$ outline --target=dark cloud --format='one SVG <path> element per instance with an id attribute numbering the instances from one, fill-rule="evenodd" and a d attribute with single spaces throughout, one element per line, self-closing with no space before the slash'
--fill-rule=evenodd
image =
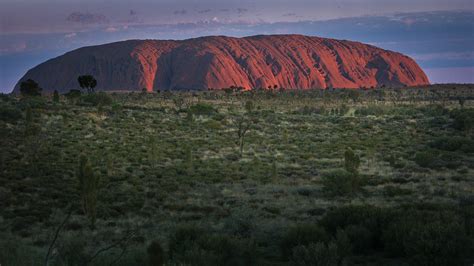
<path id="1" fill-rule="evenodd" d="M 172 13 L 175 15 L 183 15 L 187 14 L 187 10 L 183 9 L 179 10 L 176 10 Z"/>
<path id="2" fill-rule="evenodd" d="M 211 9 L 205 9 L 203 10 L 199 10 L 198 13 L 201 14 L 208 13 L 212 11 Z"/>
<path id="3" fill-rule="evenodd" d="M 288 17 L 295 17 L 298 15 L 295 13 L 286 13 L 281 16 Z"/>
<path id="4" fill-rule="evenodd" d="M 244 8 L 238 8 L 236 9 L 238 14 L 242 14 L 248 12 L 248 9 Z"/>
<path id="5" fill-rule="evenodd" d="M 66 20 L 70 22 L 88 24 L 101 24 L 108 23 L 109 21 L 106 16 L 102 14 L 92 13 L 73 12 L 67 16 Z"/>

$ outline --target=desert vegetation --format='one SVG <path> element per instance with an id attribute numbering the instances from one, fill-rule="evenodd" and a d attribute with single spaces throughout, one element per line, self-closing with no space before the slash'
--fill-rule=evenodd
<path id="1" fill-rule="evenodd" d="M 90 92 L 72 91 L 64 95 L 41 95 L 40 85 L 28 81 L 20 96 L 2 95 L 0 99 L 0 265 L 13 265 L 471 265 L 474 260 L 474 88 L 470 85 L 444 85 L 419 88 L 352 90 L 294 90 L 274 89 L 251 91 L 239 91 L 234 89 L 193 92 L 141 92 L 119 93 L 93 92 L 93 86 L 83 86 Z"/>

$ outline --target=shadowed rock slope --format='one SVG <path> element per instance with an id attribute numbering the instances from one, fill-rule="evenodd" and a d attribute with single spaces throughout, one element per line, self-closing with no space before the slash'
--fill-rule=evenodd
<path id="1" fill-rule="evenodd" d="M 266 87 L 275 85 L 290 89 L 329 88 L 353 88 L 379 86 L 385 85 L 394 87 L 424 85 L 429 84 L 428 78 L 414 60 L 402 54 L 355 42 L 297 35 L 263 35 L 240 38 L 218 36 L 204 37 L 179 41 L 167 40 L 132 40 L 81 48 L 45 62 L 28 71 L 15 87 L 18 92 L 20 82 L 29 78 L 36 80 L 46 91 L 56 90 L 63 92 L 78 88 L 77 76 L 87 74 L 93 74 L 98 82 L 96 90 L 138 90 L 195 89 L 222 88 L 232 86 L 241 86 L 248 89 Z"/>

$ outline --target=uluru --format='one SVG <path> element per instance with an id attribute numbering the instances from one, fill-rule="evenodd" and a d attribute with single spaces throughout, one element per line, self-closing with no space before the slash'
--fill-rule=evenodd
<path id="1" fill-rule="evenodd" d="M 195 90 L 216 89 L 237 86 L 247 89 L 264 88 L 276 86 L 289 89 L 334 88 L 354 88 L 419 86 L 429 84 L 428 78 L 416 62 L 406 55 L 357 42 L 299 35 L 260 35 L 240 38 L 217 36 L 202 37 L 184 40 L 131 40 L 80 48 L 45 62 L 29 70 L 20 80 L 15 87 L 15 91 L 19 92 L 19 83 L 30 78 L 37 81 L 46 93 L 55 90 L 62 92 L 80 88 L 76 77 L 86 74 L 92 75 L 98 80 L 96 90 L 118 91 L 123 90 L 182 90 L 191 89 Z"/>

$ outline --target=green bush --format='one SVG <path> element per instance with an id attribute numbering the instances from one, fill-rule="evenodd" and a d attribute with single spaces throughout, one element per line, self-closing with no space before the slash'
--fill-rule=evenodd
<path id="1" fill-rule="evenodd" d="M 308 245 L 312 243 L 314 244 L 320 242 L 327 242 L 329 239 L 328 235 L 325 230 L 321 227 L 317 225 L 311 224 L 304 224 L 302 225 L 298 225 L 289 229 L 285 234 L 280 244 L 281 252 L 284 259 L 289 259 L 291 256 L 294 248 L 302 245 L 304 246 Z"/>
<path id="2" fill-rule="evenodd" d="M 255 265 L 256 252 L 257 248 L 254 242 L 248 239 L 218 234 L 212 234 L 190 225 L 180 227 L 170 236 L 170 241 L 169 252 L 171 260 L 175 263 L 189 265 Z"/>
<path id="3" fill-rule="evenodd" d="M 462 219 L 456 213 L 449 210 L 427 210 L 409 209 L 407 210 L 399 210 L 390 223 L 386 225 L 383 233 L 386 250 L 391 255 L 410 258 L 414 265 L 457 265 L 465 254 L 468 243 L 464 225 Z"/>
<path id="4" fill-rule="evenodd" d="M 469 108 L 471 109 L 460 109 L 462 110 L 457 109 L 450 112 L 450 116 L 453 120 L 453 124 L 452 125 L 455 129 L 459 130 L 463 130 L 467 131 L 473 128 L 474 126 L 474 108 Z"/>
<path id="5" fill-rule="evenodd" d="M 336 266 L 341 264 L 342 259 L 339 253 L 337 245 L 335 243 L 331 242 L 327 244 L 323 242 L 318 242 L 316 243 L 311 243 L 308 245 L 301 245 L 294 248 L 293 251 L 291 260 L 293 266 Z"/>
<path id="6" fill-rule="evenodd" d="M 217 113 L 217 111 L 212 105 L 204 103 L 198 103 L 189 107 L 189 112 L 190 112 L 195 115 L 212 115 L 216 113 Z"/>
<path id="7" fill-rule="evenodd" d="M 4 102 L 0 103 L 0 119 L 1 121 L 10 122 L 10 123 L 15 122 L 20 119 L 22 118 L 22 114 L 21 110 L 7 103 L 2 103 Z"/>
<path id="8" fill-rule="evenodd" d="M 438 149 L 448 151 L 455 151 L 459 150 L 470 153 L 470 152 L 474 152 L 474 142 L 471 138 L 456 136 L 452 136 L 450 137 L 442 137 L 438 138 L 430 143 L 430 147 Z"/>
<path id="9" fill-rule="evenodd" d="M 354 153 L 352 149 L 348 148 L 345 152 L 344 155 L 344 159 L 345 169 L 349 172 L 355 175 L 357 175 L 359 166 L 360 166 L 360 160 L 359 156 Z"/>
<path id="10" fill-rule="evenodd" d="M 380 116 L 385 114 L 385 110 L 382 106 L 374 105 L 369 105 L 369 106 L 357 108 L 355 112 L 356 115 L 361 116 L 370 116 L 368 115 L 376 116 Z"/>
<path id="11" fill-rule="evenodd" d="M 171 259 L 175 258 L 177 256 L 184 253 L 188 249 L 204 234 L 203 230 L 195 226 L 191 225 L 181 225 L 175 229 L 174 233 L 170 236 L 169 241 L 169 255 Z"/>
<path id="12" fill-rule="evenodd" d="M 72 100 L 80 98 L 81 94 L 81 91 L 79 90 L 74 89 L 70 90 L 67 94 L 66 92 L 64 95 L 68 100 Z"/>
<path id="13" fill-rule="evenodd" d="M 354 193 L 360 190 L 362 184 L 362 180 L 359 176 L 342 169 L 337 169 L 332 171 L 324 173 L 321 178 L 324 190 L 330 195 L 337 196 L 343 196 Z"/>
<path id="14" fill-rule="evenodd" d="M 436 167 L 436 162 L 438 159 L 438 153 L 437 153 L 434 151 L 429 150 L 429 151 L 418 152 L 415 154 L 414 161 L 420 166 L 425 168 L 429 168 Z"/>
<path id="15" fill-rule="evenodd" d="M 324 242 L 311 243 L 307 245 L 300 245 L 292 249 L 292 255 L 291 259 L 292 265 L 299 266 L 306 266 L 323 265 L 327 266 L 338 265 L 347 265 L 347 258 L 351 253 L 352 246 L 348 237 L 345 231 L 339 230 L 336 235 L 336 236 L 326 243 Z"/>
<path id="16" fill-rule="evenodd" d="M 99 92 L 97 93 L 92 93 L 81 96 L 80 100 L 82 104 L 86 105 L 97 106 L 101 105 L 102 106 L 110 105 L 114 102 L 111 96 L 104 92 Z"/>
<path id="17" fill-rule="evenodd" d="M 351 242 L 354 252 L 357 253 L 367 254 L 369 252 L 383 248 L 381 237 L 382 232 L 385 225 L 390 219 L 392 213 L 390 210 L 382 209 L 370 206 L 347 206 L 335 209 L 328 212 L 319 223 L 330 234 L 335 235 L 338 230 L 344 230 Z"/>

